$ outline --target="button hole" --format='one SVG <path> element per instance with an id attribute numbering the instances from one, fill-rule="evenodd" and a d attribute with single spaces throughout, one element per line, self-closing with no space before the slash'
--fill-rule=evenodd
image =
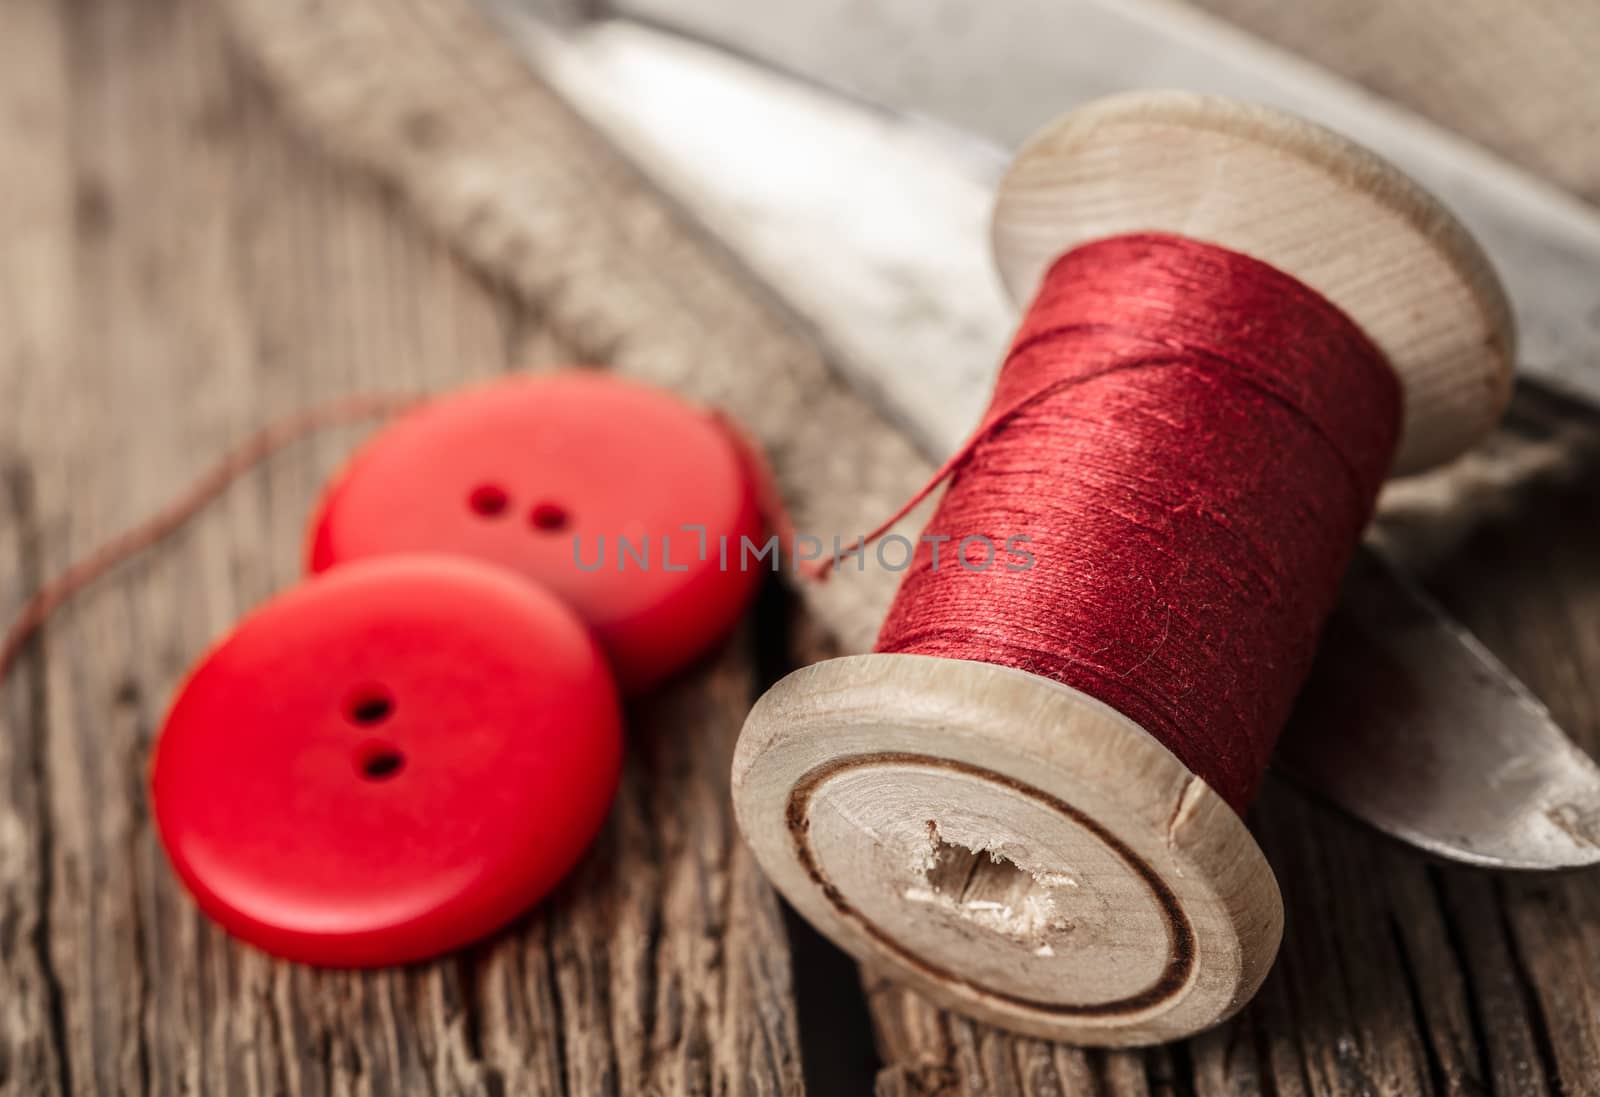
<path id="1" fill-rule="evenodd" d="M 365 746 L 358 752 L 356 760 L 358 772 L 366 779 L 372 781 L 385 781 L 395 776 L 404 768 L 406 759 L 403 753 L 391 745 L 384 743 L 373 743 Z"/>
<path id="2" fill-rule="evenodd" d="M 468 498 L 469 507 L 482 517 L 494 517 L 503 513 L 509 505 L 509 494 L 497 484 L 485 483 L 473 489 Z"/>
<path id="3" fill-rule="evenodd" d="M 360 725 L 368 726 L 380 723 L 388 718 L 394 711 L 394 701 L 387 691 L 379 687 L 371 687 L 361 690 L 352 696 L 346 706 L 346 715 L 353 722 Z"/>
<path id="4" fill-rule="evenodd" d="M 570 521 L 570 516 L 564 508 L 554 503 L 544 502 L 532 508 L 529 517 L 530 524 L 538 530 L 548 532 L 555 532 L 566 528 Z"/>

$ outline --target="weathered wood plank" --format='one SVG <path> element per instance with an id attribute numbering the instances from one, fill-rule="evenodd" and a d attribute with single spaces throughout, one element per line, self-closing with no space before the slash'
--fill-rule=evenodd
<path id="1" fill-rule="evenodd" d="M 42 577 L 44 562 L 37 479 L 8 421 L 24 412 L 25 375 L 46 368 L 65 323 L 73 214 L 64 120 L 68 79 L 63 28 L 53 5 L 42 0 L 8 5 L 7 36 L 16 56 L 0 68 L 0 162 L 8 166 L 4 198 L 0 205 L 0 360 L 8 365 L 0 375 L 0 583 L 0 616 L 9 621 Z M 10 682 L 0 687 L 0 1092 L 62 1094 L 71 1086 L 70 1064 L 63 1053 L 63 994 L 50 956 L 54 858 L 50 825 L 52 807 L 45 777 L 47 685 L 44 661 L 36 648 L 23 654 Z"/>
<path id="2" fill-rule="evenodd" d="M 1593 153 L 1600 130 L 1600 95 L 1594 91 L 1593 62 L 1600 45 L 1600 7 L 1568 0 L 1412 0 L 1406 4 L 1379 0 L 1317 0 L 1289 5 L 1269 0 L 1193 0 L 1205 7 L 1406 105 L 1595 201 L 1600 201 L 1600 162 Z"/>
<path id="3" fill-rule="evenodd" d="M 143 778 L 162 709 L 185 667 L 242 611 L 298 577 L 303 522 L 320 485 L 361 433 L 352 427 L 313 437 L 272 459 L 161 548 L 68 604 L 30 647 L 0 696 L 0 1093 L 330 1093 L 799 1092 L 800 1074 L 786 947 L 775 901 L 733 833 L 726 791 L 728 755 L 753 688 L 751 644 L 741 641 L 672 689 L 638 706 L 624 787 L 608 830 L 580 873 L 540 911 L 465 954 L 398 971 L 336 974 L 277 963 L 228 940 L 196 914 L 165 865 L 151 826 Z M 427 391 L 530 361 L 571 360 L 578 351 L 522 302 L 490 285 L 409 223 L 396 199 L 370 180 L 334 169 L 290 134 L 260 86 L 225 45 L 213 7 L 190 0 L 62 5 L 18 0 L 0 43 L 0 245 L 0 615 L 7 620 L 41 579 L 166 502 L 214 453 L 272 417 L 348 391 Z"/>
<path id="4" fill-rule="evenodd" d="M 746 420 L 770 449 L 803 521 L 822 529 L 860 530 L 923 471 L 910 454 L 827 377 L 814 353 L 759 306 L 729 267 L 720 265 L 644 196 L 637 180 L 558 110 L 467 7 L 454 0 L 415 2 L 403 18 L 378 5 L 345 4 L 336 23 L 291 4 L 231 0 L 239 32 L 302 115 L 337 152 L 353 156 L 395 183 L 462 251 L 541 303 L 553 325 L 613 354 L 620 367 L 716 398 Z M 1274 785 L 1254 818 L 1292 906 L 1280 967 L 1250 1010 L 1232 1023 L 1185 1046 L 1142 1053 L 1087 1052 L 1023 1041 L 940 1012 L 906 992 L 867 978 L 886 1066 L 878 1085 L 883 1093 L 1432 1093 L 1587 1091 L 1596 1021 L 1591 1005 L 1597 968 L 1579 913 L 1598 890 L 1592 877 L 1524 884 L 1433 865 Z M 1524 671 L 1550 637 L 1572 631 L 1568 611 L 1600 589 L 1600 554 L 1569 556 L 1535 574 L 1515 594 L 1486 587 L 1498 564 L 1471 546 L 1489 482 L 1497 497 L 1522 498 L 1593 433 L 1592 416 L 1523 399 L 1522 420 L 1453 478 L 1446 493 L 1428 487 L 1398 499 L 1394 534 L 1425 572 L 1445 561 L 1476 580 L 1471 587 L 1438 581 L 1450 601 L 1491 616 L 1525 612 L 1527 637 L 1485 632 Z M 1575 672 L 1555 680 L 1532 676 L 1563 718 L 1594 746 L 1594 683 Z M 878 591 L 853 608 L 832 601 L 848 581 L 805 594 L 824 619 L 852 623 L 839 642 L 858 648 Z M 1542 507 L 1531 528 L 1562 529 L 1560 508 Z M 427 150 L 414 147 L 417 118 L 429 118 Z M 1561 888 L 1561 905 L 1521 899 L 1523 887 L 1546 898 Z M 657 285 L 658 271 L 672 271 L 672 291 Z M 816 641 L 806 639 L 799 658 L 816 656 Z"/>
<path id="5" fill-rule="evenodd" d="M 6 992 L 0 999 L 0 1092 L 65 1093 L 69 1082 L 61 1049 L 61 991 L 48 957 L 51 847 L 40 735 L 46 701 L 42 662 L 29 653 L 19 661 L 11 684 L 0 700 L 0 985 Z M 33 481 L 25 464 L 12 458 L 0 473 L 4 494 L 0 535 L 0 569 L 26 587 L 39 578 L 38 531 Z M 19 608 L 19 600 L 9 591 L 2 608 L 9 615 Z"/>
<path id="6" fill-rule="evenodd" d="M 232 93 L 236 118 L 207 132 L 223 151 L 189 160 L 187 138 L 166 133 L 147 152 L 117 133 L 105 76 L 85 106 L 105 147 L 78 153 L 105 170 L 78 186 L 80 222 L 115 235 L 123 205 L 154 185 L 159 217 L 128 246 L 84 256 L 87 290 L 120 301 L 111 326 L 59 350 L 62 326 L 44 325 L 65 375 L 146 423 L 175 421 L 155 393 L 143 402 L 127 375 L 180 367 L 199 437 L 155 442 L 125 422 L 85 452 L 33 425 L 23 447 L 46 516 L 0 549 L 55 561 L 137 515 L 174 483 L 187 451 L 209 452 L 270 409 L 378 379 L 434 385 L 555 330 L 561 347 L 723 402 L 756 429 L 784 468 L 860 482 L 847 501 L 800 497 L 802 517 L 848 532 L 898 498 L 922 471 L 906 447 L 829 379 L 822 361 L 528 78 L 473 19 L 440 3 L 412 3 L 398 25 L 371 5 L 317 6 L 317 34 L 281 41 L 299 6 L 234 1 L 235 16 L 268 69 L 329 59 L 339 80 L 288 89 L 300 114 L 330 134 L 329 146 L 373 165 L 476 262 L 505 279 L 536 312 L 490 298 L 434 248 L 393 226 L 394 206 L 320 168 L 281 135 L 249 84 Z M 604 937 L 569 896 L 554 913 L 456 964 L 389 977 L 324 976 L 270 964 L 219 940 L 171 896 L 144 821 L 129 808 L 139 781 L 116 776 L 183 662 L 240 607 L 293 576 L 293 530 L 314 486 L 350 439 L 348 431 L 289 454 L 141 572 L 93 594 L 57 623 L 28 668 L 51 699 L 50 719 L 21 716 L 46 758 L 4 761 L 80 813 L 105 796 L 116 798 L 104 822 L 64 821 L 65 845 L 0 865 L 24 889 L 53 877 L 46 942 L 67 941 L 59 1025 L 7 1026 L 8 1062 L 38 1063 L 25 1078 L 87 1090 L 97 1080 L 165 1093 L 215 1077 L 244 1090 L 377 1091 L 410 1083 L 446 1090 L 498 1083 L 514 1092 L 678 1076 L 690 1044 L 637 1066 L 612 1061 L 590 1040 L 608 1027 L 631 1040 L 672 1012 L 597 987 L 596 942 L 625 957 L 652 905 L 686 900 L 665 875 L 627 876 L 624 890 L 655 889 Z M 1434 867 L 1274 788 L 1256 821 L 1295 905 L 1281 968 L 1244 1018 L 1183 1048 L 1140 1054 L 1086 1052 L 1020 1040 L 938 1013 L 902 991 L 871 984 L 886 1060 L 882 1092 L 1531 1092 L 1584 1089 L 1595 1076 L 1595 885 L 1584 878 L 1516 882 Z M 1538 430 L 1563 432 L 1554 458 L 1508 478 L 1515 504 L 1482 536 L 1474 526 L 1431 553 L 1439 588 L 1595 746 L 1595 567 L 1592 490 L 1571 458 L 1595 432 L 1580 414 L 1533 409 Z M 180 311 L 193 331 L 157 331 L 174 313 L 134 310 L 145 280 L 127 271 L 217 202 L 230 212 L 201 222 L 250 260 L 184 259 L 178 295 L 230 311 L 222 322 Z M 134 18 L 89 5 L 70 28 L 76 65 L 107 65 L 128 40 L 148 57 L 216 45 L 201 15 L 139 35 Z M 149 989 L 96 990 L 116 964 L 74 955 L 132 940 Z M 427 67 L 419 96 L 395 98 L 393 56 Z M 158 470 L 110 490 L 96 480 L 117 456 Z M 729 937 L 730 968 L 761 970 L 772 954 Z M 28 412 L 60 412 L 66 381 L 32 388 Z M 138 106 L 156 118 L 208 113 L 158 97 Z M 174 177 L 200 163 L 233 173 L 227 186 Z M 99 905 L 138 910 L 81 915 L 87 891 L 112 886 Z M 516 163 L 510 205 L 485 172 Z M 740 1039 L 783 1046 L 783 1021 Z M 57 818 L 64 808 L 16 799 L 17 812 Z M 50 994 L 35 990 L 20 1006 L 48 1019 Z M 837 437 L 870 437 L 877 450 L 840 452 Z M 730 897 L 757 885 L 736 858 Z M 687 938 L 677 970 L 704 970 Z M 245 125 L 245 163 L 227 150 Z M 250 402 L 211 394 L 241 383 Z M 620 812 L 613 842 L 636 837 Z M 26 954 L 0 953 L 25 979 Z M 188 70 L 174 84 L 215 88 Z M 106 863 L 130 849 L 132 869 Z M 853 597 L 841 582 L 822 599 Z"/>

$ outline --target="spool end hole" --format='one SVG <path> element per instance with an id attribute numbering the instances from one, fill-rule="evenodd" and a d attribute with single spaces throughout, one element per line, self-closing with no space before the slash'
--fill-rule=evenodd
<path id="1" fill-rule="evenodd" d="M 908 900 L 936 905 L 967 921 L 1009 938 L 1040 955 L 1054 955 L 1053 940 L 1072 925 L 1066 913 L 1068 890 L 1077 888 L 1077 882 L 1065 873 L 1037 873 L 1026 870 L 997 849 L 976 849 L 943 836 L 934 820 L 927 821 L 929 846 L 917 865 L 905 894 Z"/>

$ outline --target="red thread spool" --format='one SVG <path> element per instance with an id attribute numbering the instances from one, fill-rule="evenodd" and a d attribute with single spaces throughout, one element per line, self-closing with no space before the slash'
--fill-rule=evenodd
<path id="1" fill-rule="evenodd" d="M 1241 813 L 1249 803 L 1314 651 L 1317 635 L 1395 453 L 1401 414 L 1398 381 L 1379 350 L 1327 299 L 1256 259 L 1182 237 L 1139 233 L 1074 248 L 1051 268 L 1002 368 L 992 406 L 975 440 L 958 455 L 953 478 L 883 626 L 876 650 L 970 660 L 1025 670 L 1089 693 L 1140 724 Z M 989 559 L 989 549 L 1019 537 L 1032 561 Z M 966 560 L 935 564 L 935 546 L 971 539 Z"/>
<path id="2" fill-rule="evenodd" d="M 926 533 L 945 548 L 942 568 L 925 538 L 871 654 L 828 661 L 784 678 L 752 710 L 734 764 L 739 821 L 768 874 L 800 911 L 843 946 L 953 1008 L 1042 1037 L 1133 1045 L 1180 1037 L 1225 1018 L 1250 998 L 1270 967 L 1281 934 L 1282 905 L 1271 870 L 1242 821 L 1384 475 L 1450 458 L 1492 425 L 1508 391 L 1509 320 L 1504 300 L 1480 253 L 1448 214 L 1386 164 L 1331 134 L 1273 112 L 1192 96 L 1164 94 L 1113 98 L 1068 116 L 1033 139 L 1002 182 L 995 215 L 996 258 L 1015 297 L 1033 299 L 977 434 L 932 482 L 952 481 Z M 1030 536 L 1031 570 L 963 569 L 957 544 L 976 534 L 1003 550 L 1013 535 Z"/>

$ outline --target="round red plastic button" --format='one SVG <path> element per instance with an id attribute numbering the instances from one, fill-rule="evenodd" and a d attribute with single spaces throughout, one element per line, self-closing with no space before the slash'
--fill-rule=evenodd
<path id="1" fill-rule="evenodd" d="M 596 631 L 625 690 L 633 692 L 657 683 L 696 659 L 735 624 L 760 578 L 760 568 L 741 569 L 741 537 L 760 544 L 761 518 L 745 464 L 726 432 L 705 413 L 662 391 L 596 373 L 570 372 L 496 382 L 437 400 L 405 416 L 365 445 L 327 489 L 311 529 L 308 567 L 315 572 L 358 558 L 397 552 L 451 552 L 506 565 L 560 593 Z"/>
<path id="2" fill-rule="evenodd" d="M 169 859 L 204 911 L 232 933 L 277 955 L 326 966 L 371 966 L 416 961 L 457 947 L 494 930 L 537 901 L 573 866 L 602 824 L 617 784 L 622 746 L 618 698 L 604 657 L 583 624 L 559 600 L 499 568 L 449 557 L 398 557 L 353 565 L 296 587 L 250 615 L 193 670 L 170 709 L 151 771 L 155 816 Z"/>

